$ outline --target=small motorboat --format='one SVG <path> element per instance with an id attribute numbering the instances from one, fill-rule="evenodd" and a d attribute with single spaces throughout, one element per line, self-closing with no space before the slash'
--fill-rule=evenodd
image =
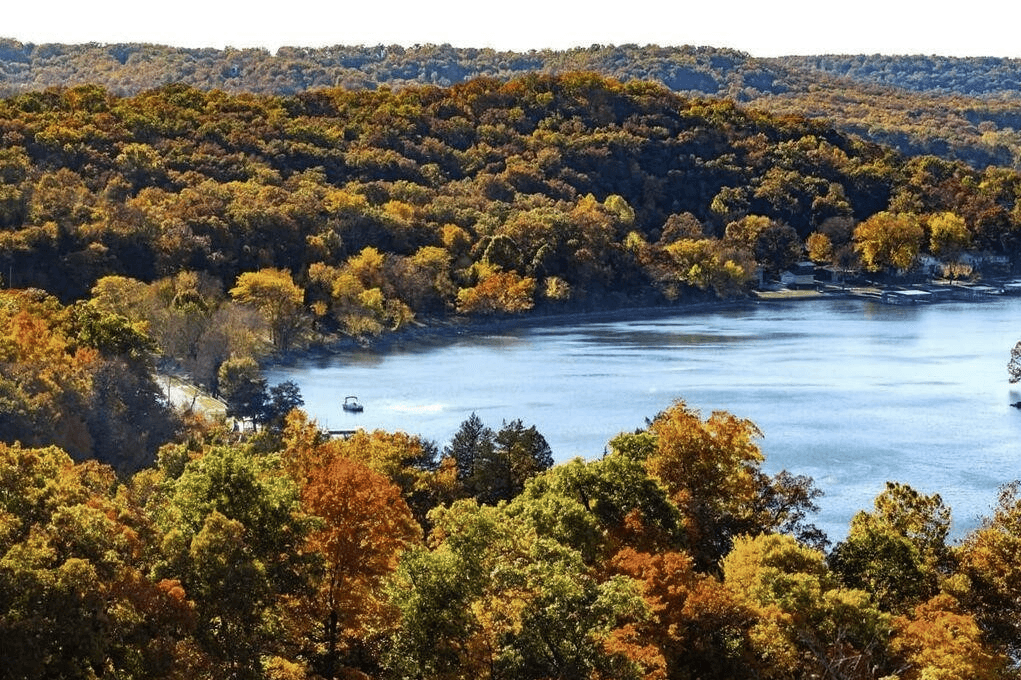
<path id="1" fill-rule="evenodd" d="M 362 405 L 358 401 L 356 396 L 347 396 L 342 406 L 344 411 L 353 412 L 361 412 L 364 410 Z"/>

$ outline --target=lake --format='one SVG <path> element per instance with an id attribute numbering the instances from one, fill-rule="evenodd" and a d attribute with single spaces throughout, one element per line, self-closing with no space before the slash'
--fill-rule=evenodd
<path id="1" fill-rule="evenodd" d="M 1021 298 L 1007 297 L 983 302 L 894 307 L 860 300 L 828 299 L 756 303 L 706 312 L 653 313 L 624 319 L 526 325 L 453 337 L 443 344 L 396 344 L 384 352 L 350 351 L 321 362 L 278 368 L 266 373 L 271 385 L 290 378 L 300 386 L 309 414 L 329 429 L 381 428 L 419 434 L 443 447 L 472 411 L 494 430 L 515 417 L 537 427 L 550 443 L 557 461 L 602 456 L 607 442 L 620 431 L 633 430 L 678 399 L 703 413 L 721 409 L 753 421 L 763 431 L 764 470 L 810 475 L 825 493 L 815 522 L 834 540 L 844 537 L 852 514 L 869 507 L 887 480 L 907 483 L 923 493 L 939 493 L 954 512 L 954 536 L 960 537 L 993 507 L 999 485 L 1021 476 L 1021 412 L 1009 403 L 1021 400 L 1021 388 L 1008 384 L 1006 366 L 1011 348 L 1021 337 Z M 363 414 L 345 413 L 340 406 L 346 395 L 357 395 L 365 407 Z"/>

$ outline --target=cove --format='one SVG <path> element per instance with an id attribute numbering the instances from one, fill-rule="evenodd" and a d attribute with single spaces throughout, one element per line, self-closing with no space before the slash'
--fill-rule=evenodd
<path id="1" fill-rule="evenodd" d="M 1021 388 L 1008 384 L 1006 366 L 1011 347 L 1021 338 L 1021 298 L 1001 297 L 985 302 L 892 306 L 859 300 L 833 299 L 752 303 L 710 311 L 688 311 L 532 325 L 456 335 L 438 343 L 396 342 L 385 351 L 351 350 L 323 360 L 275 368 L 266 374 L 271 384 L 290 379 L 300 386 L 309 414 L 327 428 L 403 430 L 435 441 L 442 448 L 472 411 L 494 429 L 514 417 L 538 428 L 548 440 L 558 461 L 602 456 L 608 441 L 619 432 L 633 430 L 678 399 L 704 415 L 719 409 L 753 421 L 763 433 L 764 470 L 809 475 L 824 492 L 815 521 L 834 541 L 844 537 L 852 514 L 870 507 L 887 480 L 907 483 L 922 493 L 939 493 L 954 512 L 953 536 L 960 537 L 992 509 L 998 486 L 1021 476 L 1021 412 L 1009 404 L 1021 400 Z M 357 395 L 366 410 L 355 415 L 340 408 L 347 395 Z"/>

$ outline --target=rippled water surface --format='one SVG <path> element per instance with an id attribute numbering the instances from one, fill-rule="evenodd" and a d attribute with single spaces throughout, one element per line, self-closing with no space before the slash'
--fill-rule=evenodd
<path id="1" fill-rule="evenodd" d="M 289 378 L 299 383 L 310 414 L 330 429 L 379 428 L 419 433 L 443 446 L 473 410 L 494 429 L 513 417 L 537 426 L 549 441 L 559 462 L 575 456 L 597 458 L 615 433 L 644 426 L 645 420 L 679 399 L 704 413 L 723 409 L 758 424 L 768 472 L 786 469 L 811 476 L 825 493 L 817 523 L 835 539 L 843 536 L 852 513 L 868 506 L 887 480 L 902 481 L 926 493 L 939 492 L 954 511 L 955 536 L 972 527 L 993 505 L 997 486 L 1021 475 L 1021 412 L 1008 404 L 1021 399 L 1021 391 L 1007 383 L 1006 365 L 1011 347 L 1021 338 L 1021 298 L 1004 298 L 989 302 L 900 307 L 849 300 L 821 300 L 760 304 L 721 311 L 569 325 L 518 328 L 496 334 L 460 336 L 441 346 L 392 348 L 383 354 L 351 352 L 321 364 L 282 368 L 268 374 L 271 384 Z M 366 408 L 362 414 L 345 414 L 339 406 L 346 395 L 357 395 Z"/>

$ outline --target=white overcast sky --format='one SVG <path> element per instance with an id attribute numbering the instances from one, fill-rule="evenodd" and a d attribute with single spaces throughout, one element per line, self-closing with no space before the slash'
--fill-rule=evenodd
<path id="1" fill-rule="evenodd" d="M 313 47 L 334 45 L 433 44 L 518 50 L 635 43 L 667 46 L 692 45 L 733 48 L 758 56 L 805 54 L 908 54 L 1021 57 L 1021 4 L 1015 0 L 862 0 L 837 3 L 815 0 L 591 0 L 587 2 L 548 0 L 261 0 L 176 0 L 167 3 L 136 0 L 8 0 L 0 16 L 0 36 L 33 43 L 140 42 L 187 47 L 263 47 L 273 50 L 282 45 Z"/>

